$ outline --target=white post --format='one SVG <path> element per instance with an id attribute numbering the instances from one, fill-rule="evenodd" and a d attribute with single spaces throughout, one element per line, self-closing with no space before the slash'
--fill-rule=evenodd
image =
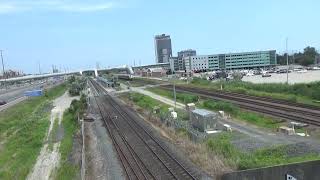
<path id="1" fill-rule="evenodd" d="M 173 78 L 173 86 L 174 96 L 174 100 L 175 110 L 176 108 L 176 93 L 175 82 Z M 174 75 L 173 77 L 175 77 Z"/>

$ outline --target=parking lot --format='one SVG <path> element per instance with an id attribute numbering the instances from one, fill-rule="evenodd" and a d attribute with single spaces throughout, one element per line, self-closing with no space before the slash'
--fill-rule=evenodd
<path id="1" fill-rule="evenodd" d="M 309 71 L 305 73 L 301 73 L 295 72 L 289 73 L 289 84 L 302 83 L 307 83 L 316 81 L 320 81 L 320 71 L 318 70 L 316 71 Z M 271 75 L 273 76 L 269 77 L 263 77 L 260 75 L 248 76 L 244 76 L 242 80 L 244 81 L 256 83 L 286 83 L 287 79 L 287 74 L 285 73 L 281 74 L 273 73 Z"/>

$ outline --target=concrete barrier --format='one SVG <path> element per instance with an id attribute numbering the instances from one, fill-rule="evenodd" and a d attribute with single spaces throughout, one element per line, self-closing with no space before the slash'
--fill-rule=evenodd
<path id="1" fill-rule="evenodd" d="M 284 165 L 270 167 L 255 169 L 240 171 L 229 173 L 226 174 L 222 176 L 222 180 L 319 180 L 320 178 L 320 160 L 316 160 L 318 161 L 311 161 L 307 162 L 299 163 Z M 294 178 L 290 178 L 291 175 Z"/>

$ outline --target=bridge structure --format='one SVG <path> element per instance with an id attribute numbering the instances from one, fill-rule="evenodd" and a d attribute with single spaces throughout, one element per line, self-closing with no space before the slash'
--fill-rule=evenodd
<path id="1" fill-rule="evenodd" d="M 6 79 L 0 79 L 0 83 L 10 82 L 14 82 L 30 80 L 34 80 L 47 78 L 54 77 L 59 77 L 69 75 L 79 75 L 92 74 L 93 76 L 98 77 L 100 73 L 101 74 L 116 71 L 120 71 L 124 72 L 124 71 L 128 74 L 134 74 L 133 68 L 127 65 L 125 65 L 123 66 L 111 68 L 93 69 L 87 69 L 78 71 L 74 71 L 57 73 L 52 73 L 36 75 L 30 75 L 19 77 L 12 78 Z"/>

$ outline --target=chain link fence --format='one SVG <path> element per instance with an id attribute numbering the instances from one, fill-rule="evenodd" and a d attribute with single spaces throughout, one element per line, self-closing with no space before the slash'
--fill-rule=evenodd
<path id="1" fill-rule="evenodd" d="M 183 129 L 187 131 L 188 135 L 192 141 L 196 142 L 200 142 L 204 140 L 207 136 L 207 134 L 202 132 L 200 132 L 192 127 L 189 120 L 186 120 L 182 118 L 178 113 L 178 118 L 173 118 L 170 116 L 170 112 L 158 112 L 160 113 L 151 112 L 150 115 L 155 118 L 160 118 L 160 121 L 168 127 L 170 127 L 177 130 L 179 129 Z"/>

